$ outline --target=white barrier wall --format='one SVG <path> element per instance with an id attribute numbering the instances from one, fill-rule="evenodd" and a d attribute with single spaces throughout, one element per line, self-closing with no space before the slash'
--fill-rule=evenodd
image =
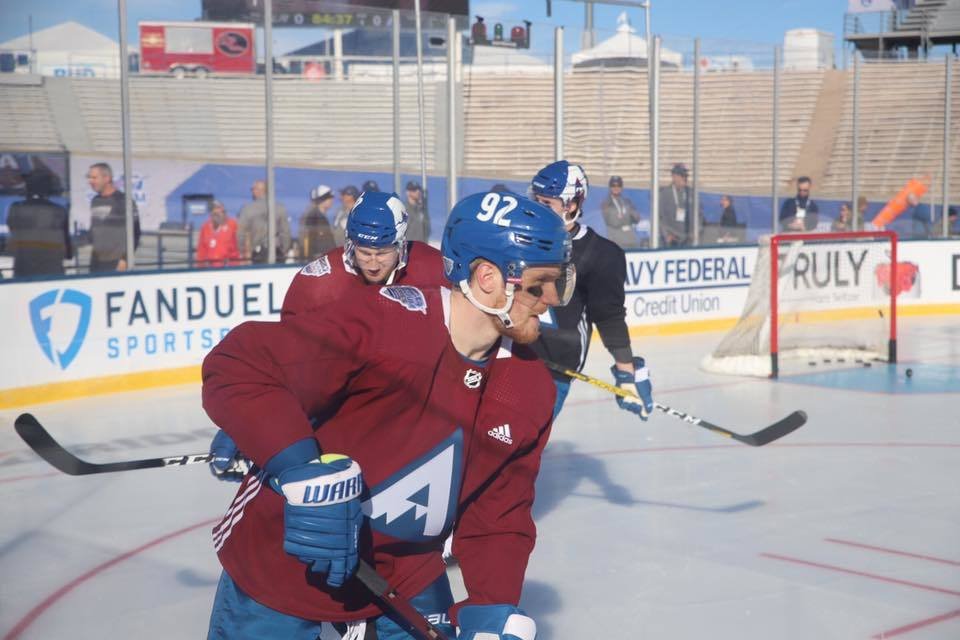
<path id="1" fill-rule="evenodd" d="M 0 283 L 0 305 L 4 319 L 0 343 L 5 365 L 0 368 L 0 409 L 96 393 L 199 380 L 198 368 L 205 354 L 233 327 L 246 320 L 276 320 L 295 267 L 225 269 Z M 674 333 L 729 328 L 741 312 L 758 252 L 756 247 L 720 247 L 694 250 L 632 251 L 627 254 L 626 308 L 628 325 L 634 333 Z M 901 282 L 900 308 L 902 314 L 945 313 L 960 314 L 960 241 L 901 242 L 898 262 L 910 264 L 901 272 L 913 274 L 907 286 Z"/>
<path id="2" fill-rule="evenodd" d="M 627 253 L 626 316 L 628 325 L 643 332 L 679 332 L 725 328 L 741 314 L 758 255 L 758 247 L 717 247 L 696 249 L 652 251 L 631 251 Z M 900 308 L 906 313 L 929 311 L 941 313 L 951 309 L 943 309 L 941 305 L 960 304 L 960 241 L 912 241 L 898 243 L 900 271 L 914 276 L 909 283 L 902 282 L 898 300 Z M 820 273 L 815 273 L 816 265 L 810 261 L 810 278 L 801 282 L 835 292 L 855 285 L 855 280 L 828 274 L 826 264 L 819 262 Z"/>
<path id="3" fill-rule="evenodd" d="M 0 406 L 11 406 L 17 394 L 10 390 L 40 387 L 90 379 L 199 366 L 207 352 L 233 327 L 246 320 L 278 320 L 283 298 L 296 267 L 249 269 L 213 269 L 201 271 L 61 279 L 0 285 L 0 302 L 6 318 L 0 339 L 6 364 L 0 371 Z"/>

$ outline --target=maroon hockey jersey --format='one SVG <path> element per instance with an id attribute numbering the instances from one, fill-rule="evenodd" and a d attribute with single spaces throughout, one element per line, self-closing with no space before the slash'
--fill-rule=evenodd
<path id="1" fill-rule="evenodd" d="M 207 356 L 203 366 L 203 403 L 211 419 L 234 438 L 240 449 L 261 466 L 284 448 L 306 437 L 315 437 L 323 452 L 347 454 L 359 462 L 365 483 L 364 508 L 367 518 L 361 540 L 361 553 L 402 595 L 415 596 L 443 573 L 442 543 L 456 521 L 455 550 L 469 595 L 464 604 L 518 603 L 527 562 L 534 545 L 535 529 L 531 514 L 535 481 L 550 428 L 555 391 L 550 375 L 530 349 L 503 340 L 485 364 L 464 359 L 454 348 L 447 329 L 450 290 L 369 286 L 342 300 L 334 312 L 297 314 L 278 323 L 248 322 L 237 327 Z M 382 613 L 356 580 L 337 590 L 326 587 L 323 578 L 283 551 L 282 497 L 267 486 L 263 473 L 248 475 L 213 535 L 221 564 L 244 592 L 275 610 L 316 621 L 346 621 L 367 618 Z"/>
<path id="2" fill-rule="evenodd" d="M 304 266 L 294 277 L 284 299 L 281 312 L 283 318 L 314 309 L 320 309 L 352 292 L 367 286 L 362 277 L 344 262 L 344 247 L 338 247 Z M 445 279 L 441 254 L 438 250 L 425 243 L 410 241 L 408 245 L 407 265 L 398 271 L 392 284 L 404 284 L 423 287 L 450 287 L 449 282 Z"/>

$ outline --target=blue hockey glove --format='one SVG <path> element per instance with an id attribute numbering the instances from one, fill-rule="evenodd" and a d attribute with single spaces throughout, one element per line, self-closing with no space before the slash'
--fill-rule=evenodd
<path id="1" fill-rule="evenodd" d="M 642 357 L 633 357 L 633 363 L 636 370 L 633 374 L 619 370 L 615 365 L 610 368 L 618 387 L 636 394 L 639 399 L 617 396 L 616 400 L 619 407 L 636 414 L 645 421 L 653 411 L 652 386 L 649 377 L 649 372 Z"/>
<path id="2" fill-rule="evenodd" d="M 336 454 L 325 454 L 317 461 L 292 466 L 282 471 L 273 481 L 286 499 L 284 510 L 284 550 L 310 566 L 312 571 L 327 574 L 326 583 L 333 587 L 341 587 L 355 571 L 358 563 L 358 538 L 363 519 L 361 508 L 362 476 L 359 464 L 348 457 Z"/>
<path id="3" fill-rule="evenodd" d="M 213 456 L 209 464 L 210 471 L 216 478 L 222 481 L 240 482 L 249 470 L 251 466 L 251 462 L 242 455 L 233 439 L 223 430 L 219 430 L 212 440 L 209 453 Z"/>
<path id="4" fill-rule="evenodd" d="M 462 607 L 458 615 L 458 628 L 457 639 L 462 640 L 535 640 L 536 634 L 536 625 L 533 619 L 529 617 L 519 608 L 509 605 L 470 605 Z"/>

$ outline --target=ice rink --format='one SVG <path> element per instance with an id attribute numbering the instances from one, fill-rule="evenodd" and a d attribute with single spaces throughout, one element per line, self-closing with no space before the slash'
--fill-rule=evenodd
<path id="1" fill-rule="evenodd" d="M 619 410 L 608 392 L 576 382 L 544 456 L 535 508 L 540 537 L 528 571 L 522 606 L 537 620 L 542 639 L 830 639 L 907 638 L 911 640 L 960 638 L 960 328 L 956 317 L 908 318 L 901 319 L 900 364 L 830 370 L 811 366 L 775 382 L 702 373 L 696 365 L 722 334 L 634 339 L 635 352 L 648 358 L 657 400 L 741 433 L 750 433 L 798 408 L 808 412 L 808 424 L 770 446 L 754 449 L 659 413 L 646 424 Z M 0 412 L 0 638 L 136 639 L 204 638 L 219 570 L 209 531 L 232 497 L 236 486 L 214 481 L 204 465 L 78 477 L 57 473 L 26 448 L 12 428 L 17 411 Z M 199 387 L 177 387 L 38 406 L 31 410 L 56 438 L 87 460 L 102 462 L 205 451 L 214 430 L 200 407 Z M 595 342 L 586 372 L 607 380 L 610 357 Z"/>

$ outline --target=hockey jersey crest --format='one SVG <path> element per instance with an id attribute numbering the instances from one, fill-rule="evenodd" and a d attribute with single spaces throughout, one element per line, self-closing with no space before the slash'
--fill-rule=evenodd
<path id="1" fill-rule="evenodd" d="M 331 273 L 330 263 L 328 257 L 324 255 L 309 263 L 301 269 L 300 273 L 307 276 L 318 277 L 324 276 Z"/>
<path id="2" fill-rule="evenodd" d="M 413 286 L 394 285 L 380 288 L 380 294 L 387 299 L 397 302 L 409 311 L 420 312 L 426 315 L 427 311 L 427 303 L 422 291 Z"/>

